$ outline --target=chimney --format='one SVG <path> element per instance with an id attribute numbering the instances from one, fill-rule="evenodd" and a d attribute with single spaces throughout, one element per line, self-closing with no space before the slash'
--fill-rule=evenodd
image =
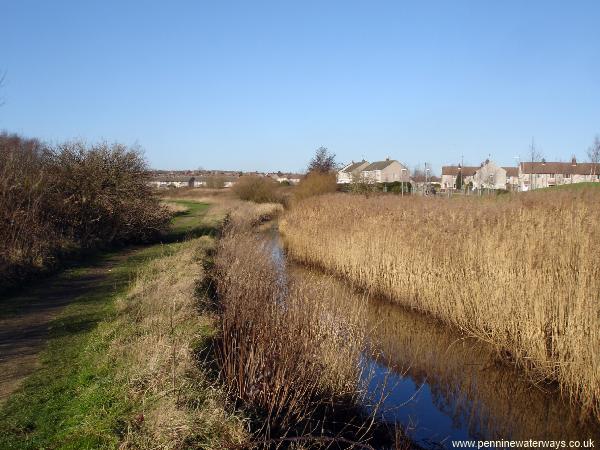
<path id="1" fill-rule="evenodd" d="M 572 166 L 576 166 L 577 164 L 576 158 L 574 155 L 572 158 L 571 164 Z"/>

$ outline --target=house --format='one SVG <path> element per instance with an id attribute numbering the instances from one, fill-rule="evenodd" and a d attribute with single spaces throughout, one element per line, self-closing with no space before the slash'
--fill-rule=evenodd
<path id="1" fill-rule="evenodd" d="M 520 181 L 519 180 L 519 167 L 502 167 L 506 172 L 506 189 L 511 191 L 515 191 L 519 190 Z"/>
<path id="2" fill-rule="evenodd" d="M 417 194 L 422 193 L 428 193 L 432 191 L 439 191 L 441 188 L 441 178 L 434 175 L 428 175 L 421 173 L 414 174 L 411 178 L 412 192 Z"/>
<path id="3" fill-rule="evenodd" d="M 377 183 L 404 182 L 410 182 L 410 174 L 407 167 L 397 161 L 387 158 L 386 160 L 374 162 L 366 166 L 361 172 L 361 174 L 366 180 Z"/>
<path id="4" fill-rule="evenodd" d="M 521 190 L 526 191 L 541 188 L 583 182 L 600 182 L 599 176 L 600 168 L 597 164 L 591 163 L 577 163 L 576 158 L 572 158 L 571 162 L 546 162 L 544 159 L 540 162 L 522 162 L 519 166 L 519 182 Z"/>
<path id="5" fill-rule="evenodd" d="M 276 172 L 278 173 L 270 173 L 266 175 L 266 176 L 271 178 L 279 183 L 288 183 L 294 185 L 299 183 L 303 175 L 291 173 Z"/>
<path id="6" fill-rule="evenodd" d="M 473 184 L 473 180 L 476 172 L 479 168 L 474 166 L 463 166 L 459 165 L 445 166 L 442 167 L 441 188 L 444 191 L 451 189 L 456 189 L 457 185 L 457 178 L 460 178 L 460 185 L 464 187 L 468 186 L 469 184 Z"/>
<path id="7" fill-rule="evenodd" d="M 369 162 L 363 159 L 362 161 L 356 162 L 353 161 L 349 164 L 345 165 L 342 169 L 338 171 L 337 176 L 337 184 L 346 184 L 350 183 L 356 179 L 356 177 L 360 176 L 362 171 L 369 165 Z"/>
<path id="8" fill-rule="evenodd" d="M 457 179 L 461 177 L 462 183 L 458 183 L 465 188 L 469 186 L 475 189 L 502 189 L 517 190 L 519 185 L 519 167 L 500 167 L 488 159 L 479 166 L 463 166 L 459 165 L 447 166 L 442 167 L 441 187 L 444 191 L 457 188 Z"/>
<path id="9" fill-rule="evenodd" d="M 214 189 L 227 188 L 231 187 L 237 182 L 239 178 L 239 174 L 209 174 L 197 179 L 195 186 L 198 187 L 205 187 Z"/>
<path id="10" fill-rule="evenodd" d="M 304 176 L 303 174 L 293 173 L 286 174 L 286 178 L 287 177 L 289 182 L 294 185 L 298 184 Z"/>
<path id="11" fill-rule="evenodd" d="M 491 189 L 495 190 L 502 189 L 506 189 L 507 179 L 507 171 L 503 168 L 495 164 L 494 162 L 487 159 L 477 170 L 473 178 L 473 189 Z"/>
<path id="12" fill-rule="evenodd" d="M 194 187 L 196 184 L 196 178 L 184 175 L 163 175 L 152 178 L 148 183 L 151 186 L 157 188 L 165 188 L 190 187 Z"/>
<path id="13" fill-rule="evenodd" d="M 231 187 L 237 180 L 239 176 L 229 175 L 219 175 L 215 174 L 190 176 L 189 175 L 169 174 L 161 174 L 152 178 L 148 183 L 151 187 L 160 188 L 205 187 L 214 188 Z"/>

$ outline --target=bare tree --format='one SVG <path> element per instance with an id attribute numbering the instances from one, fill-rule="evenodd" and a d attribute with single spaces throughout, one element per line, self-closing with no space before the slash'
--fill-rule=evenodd
<path id="1" fill-rule="evenodd" d="M 314 156 L 311 160 L 308 166 L 307 171 L 308 173 L 313 172 L 326 173 L 333 172 L 337 167 L 335 160 L 335 154 L 329 152 L 326 147 L 320 146 L 316 151 Z"/>
<path id="2" fill-rule="evenodd" d="M 416 179 L 420 179 L 425 177 L 425 171 L 421 168 L 420 164 L 419 166 L 415 166 L 412 173 L 412 177 Z"/>
<path id="3" fill-rule="evenodd" d="M 529 147 L 528 158 L 531 163 L 530 184 L 530 190 L 535 189 L 535 181 L 533 175 L 534 163 L 542 159 L 542 154 L 540 150 L 536 146 L 534 138 L 533 137 L 531 143 Z"/>
<path id="4" fill-rule="evenodd" d="M 592 175 L 596 175 L 597 171 L 597 167 L 600 162 L 600 135 L 596 135 L 593 144 L 588 148 L 587 153 L 589 159 L 592 164 L 592 171 L 593 171 Z"/>

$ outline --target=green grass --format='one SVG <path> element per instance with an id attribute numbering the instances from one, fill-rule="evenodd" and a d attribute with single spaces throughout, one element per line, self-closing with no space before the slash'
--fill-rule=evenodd
<path id="1" fill-rule="evenodd" d="M 47 348 L 41 355 L 41 368 L 26 380 L 19 390 L 0 406 L 0 449 L 38 449 L 42 448 L 81 449 L 116 448 L 121 437 L 132 423 L 139 406 L 129 399 L 122 382 L 116 381 L 120 363 L 105 357 L 111 342 L 120 331 L 116 325 L 115 299 L 127 293 L 131 281 L 139 269 L 151 260 L 174 252 L 185 243 L 175 242 L 150 246 L 119 262 L 105 279 L 99 282 L 93 292 L 81 296 L 65 308 L 61 315 L 52 324 Z M 171 234 L 166 237 L 171 241 L 190 234 L 214 231 L 214 226 L 202 219 L 209 205 L 190 202 L 190 209 L 174 220 Z M 75 278 L 84 275 L 89 268 L 83 267 L 71 271 L 67 276 Z"/>
<path id="2" fill-rule="evenodd" d="M 209 207 L 209 204 L 186 200 L 171 200 L 170 203 L 174 203 L 186 207 L 187 211 L 177 214 L 172 220 L 169 233 L 166 237 L 168 241 L 179 240 L 186 238 L 196 237 L 207 234 L 212 234 L 216 229 L 214 223 L 207 223 L 203 216 Z"/>
<path id="3" fill-rule="evenodd" d="M 534 191 L 541 191 L 564 190 L 573 190 L 596 189 L 600 189 L 600 183 L 594 182 L 583 182 L 579 183 L 567 184 L 562 185 L 549 187 L 545 188 L 537 189 Z"/>

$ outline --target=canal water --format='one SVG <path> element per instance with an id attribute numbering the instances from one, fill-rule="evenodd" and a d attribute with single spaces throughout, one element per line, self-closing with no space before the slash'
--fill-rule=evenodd
<path id="1" fill-rule="evenodd" d="M 426 316 L 352 288 L 347 282 L 287 260 L 278 234 L 274 231 L 269 237 L 273 258 L 279 268 L 282 279 L 293 277 L 309 278 L 313 284 L 319 279 L 326 279 L 327 288 L 321 293 L 329 298 L 336 295 L 340 318 L 349 313 L 356 314 L 355 304 L 360 303 L 361 324 L 365 327 L 369 351 L 363 354 L 363 382 L 368 392 L 365 410 L 376 415 L 381 420 L 402 426 L 416 443 L 425 448 L 452 448 L 452 440 L 585 440 L 591 438 L 600 446 L 600 424 L 580 418 L 577 407 L 561 396 L 557 386 L 531 382 L 522 371 L 504 362 L 494 348 L 476 339 L 464 336 L 452 329 Z"/>

